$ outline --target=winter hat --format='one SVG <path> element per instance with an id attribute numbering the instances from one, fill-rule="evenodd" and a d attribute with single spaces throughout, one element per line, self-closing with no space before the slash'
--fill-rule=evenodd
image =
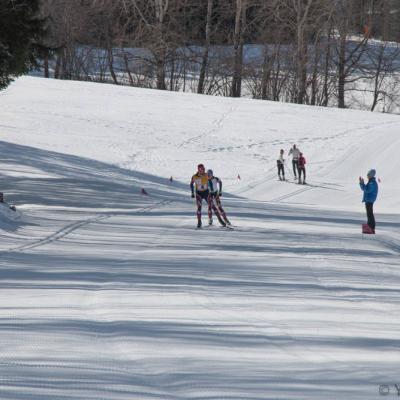
<path id="1" fill-rule="evenodd" d="M 204 169 L 205 169 L 204 164 L 198 164 L 197 168 L 199 169 L 197 170 Z"/>
<path id="2" fill-rule="evenodd" d="M 374 178 L 376 175 L 376 171 L 375 169 L 371 169 L 367 174 L 368 177 L 370 178 Z"/>
<path id="3" fill-rule="evenodd" d="M 209 176 L 213 176 L 213 170 L 209 169 L 207 172 L 208 177 Z"/>

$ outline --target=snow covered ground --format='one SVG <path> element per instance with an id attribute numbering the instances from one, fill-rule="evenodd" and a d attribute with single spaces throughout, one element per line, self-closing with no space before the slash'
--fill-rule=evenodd
<path id="1" fill-rule="evenodd" d="M 306 107 L 268 102 L 181 94 L 86 83 L 24 77 L 0 94 L 0 182 L 7 201 L 17 206 L 17 212 L 0 205 L 0 335 L 0 399 L 48 400 L 97 399 L 243 399 L 379 399 L 386 393 L 395 398 L 400 382 L 400 239 L 399 116 Z M 224 180 L 224 207 L 237 229 L 230 231 L 215 227 L 195 230 L 194 206 L 187 186 L 198 162 L 202 162 Z M 377 169 L 381 182 L 376 210 L 378 225 L 376 237 L 362 237 L 359 226 L 365 220 L 357 181 L 371 166 Z M 287 150 L 296 142 L 308 160 L 308 186 L 298 186 L 293 181 L 279 182 L 276 175 L 276 159 L 280 148 Z M 150 195 L 141 194 L 143 187 Z"/>

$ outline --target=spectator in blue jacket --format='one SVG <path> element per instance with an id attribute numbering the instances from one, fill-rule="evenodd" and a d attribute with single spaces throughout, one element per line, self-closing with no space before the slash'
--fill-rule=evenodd
<path id="1" fill-rule="evenodd" d="M 368 225 L 371 229 L 374 234 L 375 232 L 375 228 L 376 224 L 373 209 L 373 205 L 377 198 L 378 192 L 378 185 L 376 181 L 376 172 L 373 168 L 367 173 L 368 181 L 365 185 L 364 179 L 360 176 L 360 189 L 364 192 L 362 201 L 365 203 L 368 221 Z"/>

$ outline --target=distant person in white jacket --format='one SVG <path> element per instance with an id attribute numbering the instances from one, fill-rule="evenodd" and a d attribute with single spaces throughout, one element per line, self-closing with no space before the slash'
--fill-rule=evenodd
<path id="1" fill-rule="evenodd" d="M 281 148 L 279 157 L 277 160 L 278 174 L 279 180 L 285 180 L 285 172 L 284 165 L 285 161 L 284 156 L 284 150 L 282 149 Z"/>
<path id="2" fill-rule="evenodd" d="M 297 179 L 298 163 L 298 162 L 300 155 L 300 149 L 297 148 L 296 144 L 294 144 L 292 148 L 291 148 L 289 152 L 289 156 L 292 155 L 292 161 L 293 169 L 294 179 Z"/>

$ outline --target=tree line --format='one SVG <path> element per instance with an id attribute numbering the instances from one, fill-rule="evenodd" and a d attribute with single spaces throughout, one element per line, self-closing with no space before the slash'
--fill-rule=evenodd
<path id="1" fill-rule="evenodd" d="M 400 104 L 399 93 L 400 51 L 400 6 L 397 0 L 40 0 L 40 18 L 45 21 L 46 33 L 41 44 L 48 50 L 40 59 L 44 76 L 60 79 L 79 79 L 167 90 L 236 97 L 245 96 L 261 99 L 324 106 L 357 107 L 356 102 L 366 102 L 362 106 L 374 110 L 379 106 L 382 111 L 390 111 Z M 3 0 L 9 3 L 31 3 L 23 0 Z"/>

